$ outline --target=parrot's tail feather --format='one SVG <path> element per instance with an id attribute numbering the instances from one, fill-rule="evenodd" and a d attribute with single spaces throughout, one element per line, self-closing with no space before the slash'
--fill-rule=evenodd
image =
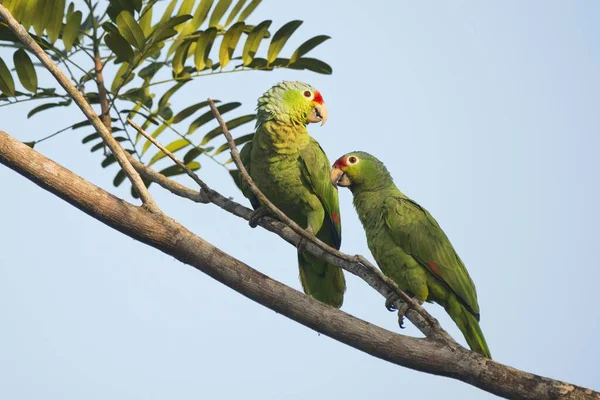
<path id="1" fill-rule="evenodd" d="M 484 336 L 476 317 L 459 302 L 458 299 L 451 299 L 445 307 L 446 310 L 463 334 L 470 348 L 474 351 L 490 359 L 492 358 L 491 354 Z"/>
<path id="2" fill-rule="evenodd" d="M 298 258 L 300 275 L 300 279 L 305 293 L 320 301 L 338 308 L 342 306 L 345 289 L 345 279 L 341 268 L 329 264 L 315 257 L 308 253 L 298 253 Z"/>

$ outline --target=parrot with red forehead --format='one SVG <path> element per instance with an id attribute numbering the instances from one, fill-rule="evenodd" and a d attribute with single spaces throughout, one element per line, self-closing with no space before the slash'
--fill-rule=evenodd
<path id="1" fill-rule="evenodd" d="M 402 193 L 395 185 L 390 174 L 382 162 L 368 153 L 357 151 L 342 156 L 334 163 L 331 175 L 331 181 L 334 186 L 348 187 L 353 195 L 353 203 L 365 230 L 369 248 L 384 274 L 394 280 L 401 289 L 412 295 L 421 302 L 435 302 L 442 305 L 461 331 L 471 349 L 490 359 L 492 357 L 479 324 L 480 313 L 475 286 L 464 265 L 448 238 L 436 221 L 428 211 Z M 391 298 L 385 303 L 390 308 Z"/>
<path id="2" fill-rule="evenodd" d="M 330 184 L 330 163 L 319 143 L 308 134 L 307 127 L 309 123 L 326 124 L 327 110 L 320 92 L 306 83 L 285 81 L 274 85 L 258 99 L 256 132 L 252 141 L 245 145 L 240 154 L 243 163 L 256 185 L 270 201 L 291 219 L 321 240 L 339 250 L 341 243 L 341 227 L 337 188 Z M 305 293 L 323 302 L 338 308 L 342 305 L 346 285 L 342 270 L 299 249 L 298 260 L 301 282 Z M 254 207 L 256 217 L 260 218 L 263 209 L 251 192 L 238 177 L 237 182 Z"/>

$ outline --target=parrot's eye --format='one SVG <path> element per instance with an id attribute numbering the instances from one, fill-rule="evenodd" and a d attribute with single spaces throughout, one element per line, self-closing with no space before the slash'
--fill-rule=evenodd
<path id="1" fill-rule="evenodd" d="M 348 159 L 348 163 L 352 165 L 357 163 L 358 161 L 357 157 L 353 156 L 350 156 Z"/>
<path id="2" fill-rule="evenodd" d="M 303 92 L 304 97 L 309 98 L 313 97 L 312 96 L 312 92 L 308 90 L 307 90 Z"/>

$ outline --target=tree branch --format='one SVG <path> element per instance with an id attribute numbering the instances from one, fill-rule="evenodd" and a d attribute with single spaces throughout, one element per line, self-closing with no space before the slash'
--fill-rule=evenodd
<path id="1" fill-rule="evenodd" d="M 205 273 L 243 295 L 291 319 L 334 339 L 379 358 L 392 363 L 425 372 L 457 379 L 503 397 L 514 399 L 577 400 L 600 400 L 600 393 L 577 386 L 524 372 L 492 361 L 459 346 L 449 347 L 437 341 L 402 336 L 371 324 L 311 298 L 264 275 L 211 245 L 182 226 L 170 217 L 131 205 L 81 178 L 0 130 L 0 162 L 89 215 L 124 234 L 155 248 Z"/>
<path id="2" fill-rule="evenodd" d="M 109 133 L 113 132 L 112 131 L 110 112 L 110 107 L 106 87 L 104 83 L 103 66 L 100 54 L 96 40 L 96 28 L 94 23 L 94 67 L 96 75 L 96 81 L 97 83 L 99 100 L 101 108 L 101 118 L 103 122 Z"/>
<path id="3" fill-rule="evenodd" d="M 128 160 L 126 153 L 120 145 L 112 136 L 108 129 L 100 120 L 92 108 L 87 102 L 83 96 L 44 51 L 18 22 L 14 18 L 6 8 L 0 4 L 0 16 L 11 30 L 19 39 L 42 63 L 68 93 L 90 121 L 111 151 L 125 173 L 132 183 L 141 198 L 144 205 L 150 210 L 154 212 L 160 213 L 160 210 L 150 195 L 141 178 Z"/>

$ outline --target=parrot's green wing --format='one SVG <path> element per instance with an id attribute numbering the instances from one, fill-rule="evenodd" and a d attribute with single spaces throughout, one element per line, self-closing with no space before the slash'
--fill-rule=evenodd
<path id="1" fill-rule="evenodd" d="M 447 284 L 449 288 L 453 291 L 475 317 L 479 320 L 479 309 L 475 287 L 463 263 L 455 251 L 449 240 L 434 218 L 423 208 L 412 200 L 402 196 L 396 196 L 388 199 L 384 205 L 384 218 L 394 240 L 403 250 L 431 272 L 436 277 Z"/>
<path id="2" fill-rule="evenodd" d="M 249 188 L 245 182 L 242 178 L 240 173 L 238 169 L 229 171 L 235 183 L 242 192 L 245 197 L 249 199 L 254 209 L 258 208 L 260 204 Z M 251 174 L 250 169 L 250 164 L 252 148 L 253 142 L 247 142 L 244 146 L 240 152 L 240 157 L 242 162 L 249 174 Z"/>
<path id="3" fill-rule="evenodd" d="M 325 210 L 325 218 L 321 231 L 326 231 L 329 235 L 316 235 L 319 237 L 329 237 L 326 241 L 337 249 L 341 247 L 341 224 L 338 195 L 338 190 L 331 184 L 330 175 L 331 167 L 328 158 L 316 140 L 311 138 L 310 142 L 300 153 L 300 158 L 302 177 L 306 183 L 312 190 L 320 200 Z"/>

